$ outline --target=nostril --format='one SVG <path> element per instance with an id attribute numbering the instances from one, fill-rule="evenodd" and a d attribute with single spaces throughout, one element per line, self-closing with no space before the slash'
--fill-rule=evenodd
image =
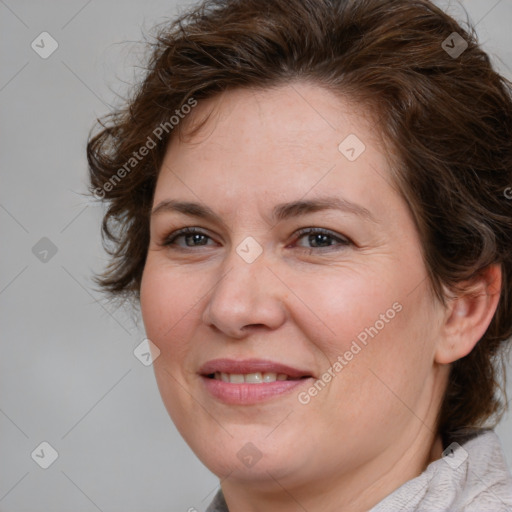
<path id="1" fill-rule="evenodd" d="M 266 326 L 263 324 L 250 324 L 243 327 L 242 330 L 258 329 L 264 327 Z"/>

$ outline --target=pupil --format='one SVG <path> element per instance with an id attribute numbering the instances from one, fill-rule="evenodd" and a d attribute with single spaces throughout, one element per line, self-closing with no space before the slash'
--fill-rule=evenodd
<path id="1" fill-rule="evenodd" d="M 189 235 L 189 240 L 191 236 L 193 241 L 192 244 L 195 245 L 195 243 L 200 241 L 200 240 L 203 235 L 199 234 L 191 234 L 193 235 Z"/>
<path id="2" fill-rule="evenodd" d="M 319 234 L 311 235 L 312 237 L 313 245 L 315 245 L 318 241 L 320 245 L 324 242 L 328 241 L 329 237 L 329 235 L 321 234 L 322 233 Z M 327 246 L 330 244 L 326 244 Z"/>

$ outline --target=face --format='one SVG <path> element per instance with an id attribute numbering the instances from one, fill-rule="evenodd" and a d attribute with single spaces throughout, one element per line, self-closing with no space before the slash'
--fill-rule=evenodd
<path id="1" fill-rule="evenodd" d="M 333 474 L 346 475 L 361 467 L 389 467 L 429 435 L 441 389 L 433 365 L 440 310 L 429 293 L 419 239 L 409 209 L 391 183 L 386 148 L 379 146 L 374 124 L 360 108 L 314 84 L 298 83 L 267 90 L 233 90 L 199 104 L 184 122 L 189 124 L 211 112 L 207 123 L 189 139 L 172 139 L 157 180 L 151 222 L 151 239 L 141 287 L 141 308 L 147 335 L 161 352 L 153 364 L 159 388 L 168 412 L 187 443 L 212 472 L 231 481 L 265 484 L 271 475 L 290 488 L 305 482 L 326 482 Z"/>

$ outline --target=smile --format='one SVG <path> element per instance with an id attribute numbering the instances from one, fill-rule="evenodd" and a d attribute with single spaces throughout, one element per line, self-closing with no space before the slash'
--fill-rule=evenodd
<path id="1" fill-rule="evenodd" d="M 278 381 L 297 380 L 283 373 L 264 372 L 264 373 L 259 372 L 244 374 L 230 374 L 222 372 L 216 372 L 207 376 L 216 380 L 220 380 L 224 382 L 238 384 L 244 383 L 257 384 L 269 383 Z"/>
<path id="2" fill-rule="evenodd" d="M 237 360 L 233 359 L 215 359 L 204 364 L 199 371 L 201 379 L 209 396 L 225 404 L 234 405 L 249 405 L 282 397 L 301 385 L 310 385 L 313 378 L 310 372 L 276 362 L 260 359 Z"/>

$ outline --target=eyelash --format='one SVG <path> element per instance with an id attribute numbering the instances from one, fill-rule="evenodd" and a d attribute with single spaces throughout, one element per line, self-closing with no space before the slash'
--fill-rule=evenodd
<path id="1" fill-rule="evenodd" d="M 186 251 L 195 247 L 202 247 L 201 245 L 188 247 L 175 246 L 175 241 L 182 236 L 193 235 L 202 235 L 212 239 L 205 233 L 197 228 L 191 227 L 187 227 L 174 232 L 167 236 L 164 240 L 161 245 L 174 249 Z M 302 228 L 295 233 L 293 237 L 298 240 L 305 235 L 323 235 L 339 242 L 339 247 L 346 247 L 352 245 L 354 245 L 352 241 L 346 237 L 337 235 L 330 231 L 323 228 Z M 332 250 L 333 244 L 325 247 L 302 247 L 302 249 L 311 253 L 316 249 L 324 252 Z"/>

